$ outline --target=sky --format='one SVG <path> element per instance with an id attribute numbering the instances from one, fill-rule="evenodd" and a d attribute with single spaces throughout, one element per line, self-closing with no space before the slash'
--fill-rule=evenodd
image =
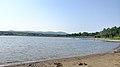
<path id="1" fill-rule="evenodd" d="M 0 30 L 3 31 L 11 30 L 24 31 L 61 31 L 69 33 L 78 32 L 93 32 L 100 31 L 104 28 L 116 26 L 120 26 L 120 0 L 0 0 Z"/>

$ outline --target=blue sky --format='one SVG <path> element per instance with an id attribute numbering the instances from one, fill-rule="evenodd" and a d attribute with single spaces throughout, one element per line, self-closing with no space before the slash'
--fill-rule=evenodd
<path id="1" fill-rule="evenodd" d="M 115 26 L 120 26 L 120 0 L 0 0 L 0 30 L 18 30 L 22 31 L 26 30 L 39 31 L 64 31 L 69 33 L 76 32 L 82 32 L 84 31 L 89 32 L 93 32 L 102 30 L 104 28 Z"/>

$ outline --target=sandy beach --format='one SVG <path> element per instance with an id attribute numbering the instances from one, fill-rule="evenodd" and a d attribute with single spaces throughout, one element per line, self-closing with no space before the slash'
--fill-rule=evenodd
<path id="1" fill-rule="evenodd" d="M 85 38 L 87 39 L 98 40 L 109 42 L 120 42 L 120 40 L 115 40 L 102 38 Z"/>
<path id="2" fill-rule="evenodd" d="M 31 62 L 21 63 L 17 63 L 13 64 L 15 63 L 6 65 L 0 65 L 2 67 L 120 67 L 120 46 L 111 52 L 100 54 L 89 55 L 85 56 L 75 57 L 68 58 L 58 59 L 43 61 L 37 61 Z"/>

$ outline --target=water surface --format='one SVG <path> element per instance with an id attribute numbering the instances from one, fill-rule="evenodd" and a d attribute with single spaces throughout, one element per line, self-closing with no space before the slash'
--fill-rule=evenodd
<path id="1" fill-rule="evenodd" d="M 112 50 L 117 47 L 119 43 L 111 42 L 105 42 L 97 40 L 88 40 L 77 38 L 72 38 L 56 37 L 36 37 L 20 36 L 0 36 L 0 64 L 16 62 L 31 61 L 40 60 L 44 60 L 60 58 L 70 57 L 79 56 L 87 55 L 91 54 L 107 52 Z"/>

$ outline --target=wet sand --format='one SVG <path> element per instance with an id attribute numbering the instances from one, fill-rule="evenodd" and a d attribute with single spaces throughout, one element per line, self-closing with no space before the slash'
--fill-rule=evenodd
<path id="1" fill-rule="evenodd" d="M 112 51 L 112 52 L 100 54 L 89 55 L 85 56 L 75 57 L 68 58 L 58 59 L 53 60 L 41 61 L 28 62 L 24 63 L 19 63 L 4 65 L 0 65 L 3 67 L 120 67 L 120 45 L 119 47 Z"/>
<path id="2" fill-rule="evenodd" d="M 115 40 L 102 38 L 88 38 L 86 39 L 98 40 L 109 42 L 120 42 L 120 40 Z"/>

